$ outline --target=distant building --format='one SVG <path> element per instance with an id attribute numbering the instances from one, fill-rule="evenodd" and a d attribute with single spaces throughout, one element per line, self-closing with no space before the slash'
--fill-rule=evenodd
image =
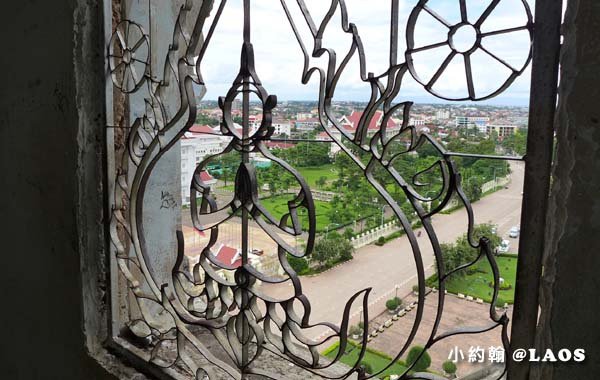
<path id="1" fill-rule="evenodd" d="M 496 124 L 492 125 L 488 125 L 486 128 L 486 132 L 489 136 L 494 130 L 498 135 L 499 139 L 503 139 L 515 133 L 515 131 L 518 127 L 515 125 L 505 125 Z"/>
<path id="2" fill-rule="evenodd" d="M 462 127 L 472 127 L 474 126 L 480 128 L 485 128 L 489 122 L 489 117 L 483 117 L 463 116 L 459 116 L 455 118 L 455 125 L 457 128 Z"/>
<path id="3" fill-rule="evenodd" d="M 259 128 L 262 122 L 262 116 L 258 115 L 249 115 L 248 119 L 250 128 L 251 130 L 255 130 Z"/>
<path id="4" fill-rule="evenodd" d="M 340 122 L 343 127 L 355 133 L 358 126 L 363 115 L 363 112 L 352 111 L 350 115 L 341 117 Z M 372 135 L 380 130 L 383 119 L 383 111 L 376 111 L 371 119 L 367 121 L 367 135 Z M 397 122 L 392 118 L 388 118 L 386 128 L 386 133 L 390 134 L 399 131 L 401 124 Z"/>
<path id="5" fill-rule="evenodd" d="M 412 118 L 411 118 L 408 125 L 416 127 L 418 129 L 421 127 L 425 126 L 426 122 L 426 121 L 422 119 Z"/>
<path id="6" fill-rule="evenodd" d="M 299 120 L 308 119 L 313 118 L 313 114 L 311 113 L 297 113 L 296 115 L 296 119 Z"/>
<path id="7" fill-rule="evenodd" d="M 181 198 L 183 204 L 190 204 L 189 191 L 192 178 L 198 164 L 204 160 L 207 156 L 221 153 L 230 140 L 230 138 L 219 135 L 218 131 L 205 125 L 194 125 L 184 135 L 180 140 L 181 166 Z M 207 172 L 202 172 L 202 176 L 203 181 L 211 186 L 218 182 Z"/>
<path id="8" fill-rule="evenodd" d="M 330 145 L 330 151 L 329 155 L 332 157 L 336 155 L 341 149 L 339 145 L 336 143 L 334 143 L 333 140 L 327 132 L 320 132 L 316 137 L 317 140 L 324 141 L 332 141 Z M 339 141 L 341 141 L 341 132 L 335 129 L 332 129 L 330 133 L 333 137 Z M 348 132 L 351 133 L 354 131 L 347 129 Z M 348 126 L 345 127 L 348 128 Z"/>
<path id="9" fill-rule="evenodd" d="M 446 109 L 441 109 L 443 110 L 437 110 L 435 116 L 436 119 L 439 120 L 446 120 L 450 119 L 450 111 Z"/>
<path id="10" fill-rule="evenodd" d="M 308 118 L 304 119 L 297 119 L 294 123 L 295 128 L 299 131 L 304 132 L 310 132 L 321 126 L 320 120 L 317 118 Z"/>
<path id="11" fill-rule="evenodd" d="M 290 136 L 291 134 L 291 126 L 290 121 L 278 119 L 272 121 L 272 125 L 274 129 L 274 134 L 276 135 L 280 135 L 285 134 L 286 136 Z"/>

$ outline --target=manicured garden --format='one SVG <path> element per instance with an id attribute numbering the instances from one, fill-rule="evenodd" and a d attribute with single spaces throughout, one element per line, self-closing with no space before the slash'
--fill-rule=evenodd
<path id="1" fill-rule="evenodd" d="M 470 268 L 467 269 L 465 274 L 461 276 L 453 275 L 449 278 L 446 284 L 447 291 L 455 294 L 459 293 L 482 299 L 486 302 L 491 302 L 493 293 L 493 289 L 490 285 L 493 280 L 492 270 L 487 259 L 483 258 Z M 499 270 L 500 276 L 504 281 L 499 292 L 499 301 L 497 304 L 501 306 L 505 303 L 512 304 L 514 301 L 514 286 L 516 279 L 516 274 L 517 258 L 513 256 L 498 256 L 496 260 Z M 502 288 L 508 288 L 503 291 Z"/>
<path id="2" fill-rule="evenodd" d="M 308 184 L 312 190 L 325 190 L 324 186 L 321 183 L 321 178 L 325 179 L 326 183 L 332 181 L 336 180 L 338 176 L 336 170 L 332 164 L 325 164 L 325 165 L 313 167 L 300 167 L 296 168 L 300 174 L 305 180 Z M 230 182 L 234 179 L 230 178 L 227 186 L 221 186 L 218 188 L 229 191 L 234 191 L 234 184 Z M 292 187 L 300 187 L 296 184 L 292 183 Z"/>
<path id="3" fill-rule="evenodd" d="M 328 181 L 332 181 L 338 178 L 338 174 L 335 169 L 333 164 L 327 164 L 322 166 L 312 167 L 302 167 L 298 168 L 298 170 L 302 176 L 307 182 L 311 189 L 322 189 L 318 184 L 320 178 L 324 177 Z"/>
<path id="4" fill-rule="evenodd" d="M 391 363 L 392 357 L 368 348 L 361 362 L 369 365 L 373 372 L 371 373 L 376 373 Z M 354 366 L 360 353 L 360 347 L 354 343 L 349 341 L 346 349 L 346 353 L 341 357 L 340 361 L 349 366 Z M 377 377 L 381 378 L 395 374 L 401 374 L 405 372 L 406 368 L 403 361 L 398 361 Z M 338 352 L 340 344 L 336 343 L 323 352 L 323 355 L 330 359 L 334 359 Z"/>
<path id="5" fill-rule="evenodd" d="M 281 195 L 260 199 L 261 204 L 270 212 L 272 216 L 279 220 L 284 214 L 289 213 L 287 202 L 293 199 L 294 195 L 292 194 L 285 195 Z M 314 200 L 318 232 L 325 231 L 325 229 L 331 222 L 328 216 L 331 205 L 327 202 Z M 299 209 L 300 219 L 304 230 L 307 230 L 308 226 L 308 220 L 305 209 Z"/>

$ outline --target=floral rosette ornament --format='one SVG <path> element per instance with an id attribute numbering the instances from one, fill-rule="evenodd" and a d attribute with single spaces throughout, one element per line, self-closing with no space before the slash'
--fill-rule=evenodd
<path id="1" fill-rule="evenodd" d="M 533 35 L 533 20 L 530 8 L 526 0 L 519 0 L 523 7 L 527 20 L 525 24 L 514 27 L 491 30 L 485 30 L 484 25 L 496 11 L 501 0 L 492 0 L 479 17 L 475 18 L 468 14 L 466 0 L 461 0 L 457 3 L 460 8 L 460 20 L 457 24 L 448 21 L 429 6 L 430 0 L 421 0 L 414 8 L 409 18 L 406 36 L 407 48 L 405 55 L 409 71 L 415 80 L 421 84 L 431 94 L 440 98 L 453 101 L 462 101 L 466 100 L 477 101 L 488 99 L 496 96 L 505 90 L 521 75 L 528 65 L 531 59 Z M 503 57 L 486 46 L 488 38 L 502 35 L 512 43 L 517 42 L 528 42 L 529 48 L 521 66 L 516 67 Z M 473 72 L 473 56 L 482 53 L 507 69 L 502 72 L 494 73 L 493 83 L 490 88 L 478 93 Z M 466 94 L 456 96 L 446 95 L 434 89 L 434 87 L 452 64 L 462 65 L 464 70 L 464 82 L 466 89 Z M 415 46 L 415 31 L 421 24 L 425 22 L 422 18 L 425 13 L 440 23 L 447 32 L 439 37 L 439 42 L 434 43 L 423 46 Z M 425 58 L 420 59 L 419 54 L 443 47 L 449 48 L 450 52 L 431 76 L 427 76 L 418 68 L 418 64 L 425 63 Z M 524 35 L 510 35 L 521 31 L 527 31 L 527 41 L 515 41 L 515 37 L 522 40 Z"/>

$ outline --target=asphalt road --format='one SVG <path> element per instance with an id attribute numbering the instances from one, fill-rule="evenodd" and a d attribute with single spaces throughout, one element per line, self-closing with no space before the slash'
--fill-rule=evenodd
<path id="1" fill-rule="evenodd" d="M 326 321 L 339 324 L 347 300 L 358 291 L 371 286 L 372 291 L 369 297 L 369 320 L 385 310 L 385 301 L 396 293 L 401 297 L 409 293 L 416 282 L 416 270 L 412 250 L 406 236 L 387 243 L 384 247 L 369 245 L 357 250 L 353 260 L 316 276 L 301 278 L 303 292 L 312 304 L 311 324 Z M 524 167 L 522 163 L 512 163 L 512 180 L 507 189 L 503 189 L 487 196 L 473 204 L 475 223 L 491 222 L 498 226 L 498 234 L 511 242 L 511 252 L 518 252 L 518 239 L 508 239 L 508 230 L 520 222 Z M 451 243 L 467 231 L 467 214 L 463 208 L 450 214 L 434 216 L 433 223 L 439 242 Z M 431 246 L 424 230 L 419 239 L 424 264 L 428 275 L 433 273 L 434 258 Z M 291 291 L 291 284 L 277 286 L 263 285 L 271 296 L 288 296 Z M 357 306 L 352 308 L 352 323 L 359 322 L 360 306 L 356 301 Z M 310 337 L 315 338 L 322 335 L 324 329 L 316 328 L 305 334 Z"/>

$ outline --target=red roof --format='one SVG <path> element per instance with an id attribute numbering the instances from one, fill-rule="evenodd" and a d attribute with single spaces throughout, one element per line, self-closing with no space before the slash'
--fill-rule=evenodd
<path id="1" fill-rule="evenodd" d="M 190 127 L 189 131 L 195 133 L 207 133 L 214 134 L 215 132 L 212 128 L 206 125 L 202 125 L 196 124 L 191 127 Z"/>
<path id="2" fill-rule="evenodd" d="M 383 116 L 383 112 L 377 110 L 369 122 L 368 126 L 368 130 L 378 130 Z M 352 129 L 356 129 L 363 114 L 363 112 L 352 111 L 350 115 L 345 117 L 348 121 L 352 127 Z M 394 128 L 398 125 L 394 122 L 391 117 L 389 120 L 388 118 L 387 128 Z"/>
<path id="3" fill-rule="evenodd" d="M 215 256 L 217 260 L 223 264 L 228 267 L 232 267 L 237 268 L 242 265 L 242 261 L 241 256 L 238 252 L 238 249 L 233 248 L 222 244 Z"/>
<path id="4" fill-rule="evenodd" d="M 211 176 L 208 172 L 204 170 L 205 171 L 201 171 L 200 175 L 200 179 L 204 182 L 206 183 L 215 180 L 213 176 Z"/>

